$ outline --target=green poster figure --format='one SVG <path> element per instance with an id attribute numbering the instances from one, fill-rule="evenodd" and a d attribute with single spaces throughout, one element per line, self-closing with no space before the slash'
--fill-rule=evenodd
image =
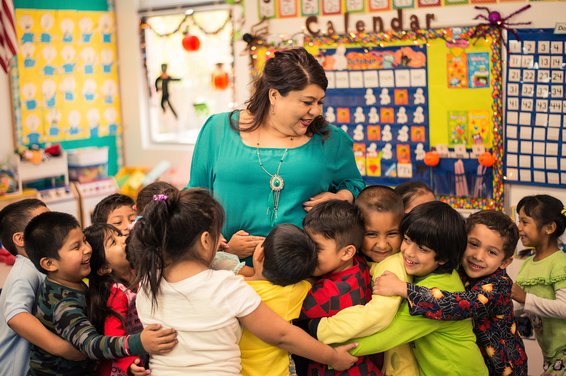
<path id="1" fill-rule="evenodd" d="M 165 64 L 161 64 L 161 70 L 162 72 L 155 82 L 155 88 L 158 93 L 161 89 L 162 94 L 161 101 L 161 106 L 164 113 L 166 112 L 165 104 L 167 103 L 173 114 L 177 119 L 177 114 L 172 105 L 169 99 L 169 90 L 168 86 L 171 81 L 181 81 L 181 78 L 176 78 L 170 77 L 167 73 L 168 64 L 163 63 Z"/>

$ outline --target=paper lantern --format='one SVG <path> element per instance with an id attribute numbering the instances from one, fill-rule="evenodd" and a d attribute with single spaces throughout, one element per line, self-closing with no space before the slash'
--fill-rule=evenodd
<path id="1" fill-rule="evenodd" d="M 481 165 L 485 167 L 490 167 L 495 163 L 496 159 L 494 155 L 492 153 L 488 152 L 484 152 L 478 157 L 478 161 L 480 164 Z"/>
<path id="2" fill-rule="evenodd" d="M 183 39 L 182 42 L 183 48 L 187 51 L 191 52 L 192 51 L 197 51 L 200 47 L 200 41 L 198 37 L 193 35 L 190 35 L 186 34 Z"/>
<path id="3" fill-rule="evenodd" d="M 426 153 L 425 152 L 424 161 L 425 165 L 426 165 L 430 167 L 434 167 L 438 165 L 440 161 L 440 157 L 438 153 L 434 151 L 430 151 Z"/>

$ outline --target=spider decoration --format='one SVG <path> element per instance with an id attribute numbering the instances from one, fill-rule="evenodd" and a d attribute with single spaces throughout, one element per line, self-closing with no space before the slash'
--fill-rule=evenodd
<path id="1" fill-rule="evenodd" d="M 492 11 L 486 7 L 475 6 L 476 9 L 486 11 L 488 16 L 481 14 L 476 16 L 474 19 L 482 19 L 488 21 L 487 23 L 482 23 L 478 24 L 471 37 L 472 38 L 480 38 L 488 35 L 491 28 L 495 28 L 504 29 L 512 32 L 518 40 L 520 40 L 518 33 L 513 29 L 508 26 L 524 25 L 528 25 L 532 22 L 527 22 L 511 23 L 506 21 L 514 16 L 525 11 L 532 6 L 529 4 L 504 17 L 497 11 Z"/>

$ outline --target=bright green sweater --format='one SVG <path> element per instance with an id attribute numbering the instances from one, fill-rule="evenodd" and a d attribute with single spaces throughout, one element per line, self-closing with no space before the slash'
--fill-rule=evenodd
<path id="1" fill-rule="evenodd" d="M 412 342 L 414 354 L 418 363 L 421 376 L 437 376 L 441 375 L 462 376 L 477 376 L 488 375 L 488 371 L 481 354 L 476 344 L 476 338 L 473 332 L 471 320 L 455 321 L 441 321 L 429 319 L 419 316 L 413 316 L 409 314 L 408 304 L 406 299 L 401 305 L 392 323 L 382 331 L 366 337 L 352 340 L 359 343 L 358 347 L 352 351 L 353 355 L 366 355 L 385 351 L 404 343 Z M 434 287 L 452 292 L 465 290 L 456 270 L 450 274 L 431 274 L 423 279 L 415 280 L 416 285 L 430 288 Z"/>

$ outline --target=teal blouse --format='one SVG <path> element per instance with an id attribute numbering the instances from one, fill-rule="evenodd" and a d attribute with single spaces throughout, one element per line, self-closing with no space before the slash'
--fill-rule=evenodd
<path id="1" fill-rule="evenodd" d="M 229 120 L 230 113 L 222 113 L 211 116 L 204 125 L 200 133 L 194 150 L 188 187 L 201 187 L 210 189 L 225 209 L 226 217 L 223 234 L 229 240 L 236 231 L 243 229 L 252 235 L 265 236 L 278 224 L 290 223 L 301 227 L 305 213 L 302 204 L 318 193 L 329 191 L 334 193 L 345 188 L 356 197 L 365 185 L 358 170 L 353 153 L 352 141 L 344 131 L 334 126 L 329 126 L 330 132 L 324 143 L 321 135 L 314 135 L 305 145 L 288 149 L 280 168 L 279 174 L 284 180 L 284 187 L 280 194 L 277 216 L 272 223 L 273 195 L 270 186 L 270 176 L 260 167 L 256 148 L 243 144 L 239 134 L 230 127 Z M 285 148 L 259 148 L 261 161 L 265 169 L 272 175 L 276 172 L 280 161 L 285 152 Z M 236 122 L 239 118 L 238 111 L 234 116 Z"/>

